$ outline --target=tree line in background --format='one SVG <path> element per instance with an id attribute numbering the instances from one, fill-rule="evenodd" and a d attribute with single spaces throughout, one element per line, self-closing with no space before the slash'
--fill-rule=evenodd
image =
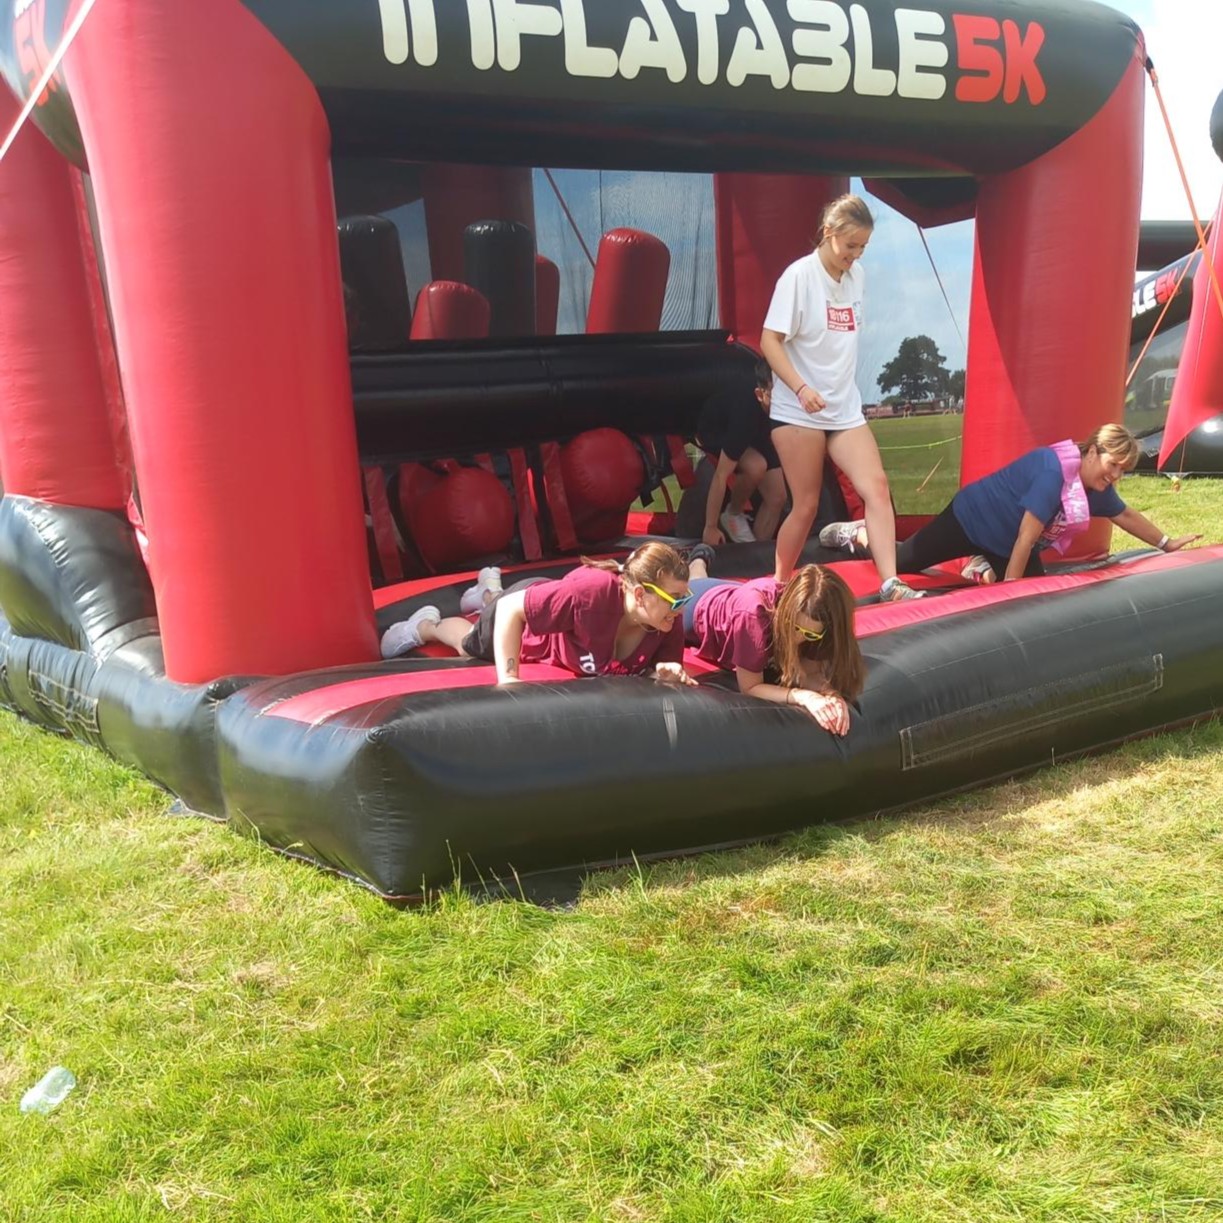
<path id="1" fill-rule="evenodd" d="M 879 388 L 885 395 L 881 403 L 890 406 L 923 403 L 937 400 L 957 404 L 963 401 L 965 382 L 965 369 L 948 370 L 944 356 L 930 336 L 905 337 L 900 345 L 897 355 L 884 366 L 877 380 Z"/>

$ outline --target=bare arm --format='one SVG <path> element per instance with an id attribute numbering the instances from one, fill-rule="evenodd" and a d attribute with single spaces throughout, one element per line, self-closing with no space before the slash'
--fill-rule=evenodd
<path id="1" fill-rule="evenodd" d="M 525 590 L 502 596 L 496 603 L 493 635 L 494 655 L 498 684 L 520 683 L 520 655 L 523 634 L 526 626 L 525 611 Z"/>
<path id="2" fill-rule="evenodd" d="M 843 735 L 848 732 L 850 724 L 848 706 L 840 696 L 831 692 L 820 692 L 805 688 L 791 688 L 764 682 L 763 674 L 736 667 L 735 672 L 740 691 L 745 694 L 774 703 L 796 706 L 813 718 L 822 728 L 834 734 Z"/>
<path id="3" fill-rule="evenodd" d="M 794 367 L 784 345 L 784 334 L 766 328 L 762 333 L 760 345 L 762 352 L 776 376 L 794 392 L 804 410 L 810 413 L 822 410 L 826 405 L 824 398 L 817 390 L 806 385 Z"/>
<path id="4" fill-rule="evenodd" d="M 1025 511 L 1020 526 L 1019 531 L 1008 562 L 1003 580 L 1008 582 L 1022 577 L 1026 568 L 1033 548 L 1040 537 L 1043 527 L 1041 521 L 1029 511 Z"/>
<path id="5" fill-rule="evenodd" d="M 726 541 L 717 525 L 729 477 L 736 467 L 736 461 L 722 452 L 719 456 L 718 462 L 710 484 L 706 507 L 703 541 L 713 547 L 719 546 Z"/>
<path id="6" fill-rule="evenodd" d="M 1111 519 L 1113 524 L 1134 537 L 1166 552 L 1175 552 L 1201 539 L 1201 535 L 1188 535 L 1171 539 L 1140 512 L 1128 506 L 1122 512 Z"/>

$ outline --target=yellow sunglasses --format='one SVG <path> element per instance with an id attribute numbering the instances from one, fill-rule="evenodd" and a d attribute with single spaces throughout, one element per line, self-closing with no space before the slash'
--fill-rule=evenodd
<path id="1" fill-rule="evenodd" d="M 827 630 L 815 631 L 796 625 L 795 627 L 805 640 L 812 642 L 818 642 L 822 640 L 826 634 Z"/>
<path id="2" fill-rule="evenodd" d="M 694 599 L 696 595 L 690 591 L 680 596 L 674 596 L 654 584 L 642 581 L 640 585 L 664 601 L 672 612 L 678 611 Z"/>

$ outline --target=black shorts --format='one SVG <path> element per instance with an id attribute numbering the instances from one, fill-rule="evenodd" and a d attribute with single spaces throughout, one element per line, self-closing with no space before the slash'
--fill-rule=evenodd
<path id="1" fill-rule="evenodd" d="M 510 586 L 488 603 L 481 611 L 471 630 L 463 640 L 461 646 L 464 653 L 471 657 L 490 662 L 495 661 L 494 644 L 495 609 L 498 601 L 503 595 L 523 590 L 546 579 L 541 576 L 522 580 Z"/>
<path id="2" fill-rule="evenodd" d="M 768 470 L 780 469 L 780 460 L 771 438 L 770 419 L 753 394 L 731 393 L 727 392 L 712 398 L 705 404 L 698 419 L 696 434 L 699 444 L 716 459 L 722 453 L 738 462 L 748 448 L 756 449 L 764 458 Z"/>

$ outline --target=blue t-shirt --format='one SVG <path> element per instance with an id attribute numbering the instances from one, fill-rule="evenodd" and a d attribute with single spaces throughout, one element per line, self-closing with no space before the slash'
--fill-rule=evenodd
<path id="1" fill-rule="evenodd" d="M 983 551 L 1006 557 L 1013 549 L 1025 511 L 1031 512 L 1048 529 L 1061 511 L 1063 476 L 1058 456 L 1051 447 L 1042 447 L 1031 451 L 996 472 L 961 488 L 951 504 L 956 518 L 968 537 Z M 1102 491 L 1085 489 L 1090 512 L 1093 517 L 1114 518 L 1127 507 L 1112 486 Z M 1038 546 L 1047 546 L 1047 536 L 1043 536 Z"/>

